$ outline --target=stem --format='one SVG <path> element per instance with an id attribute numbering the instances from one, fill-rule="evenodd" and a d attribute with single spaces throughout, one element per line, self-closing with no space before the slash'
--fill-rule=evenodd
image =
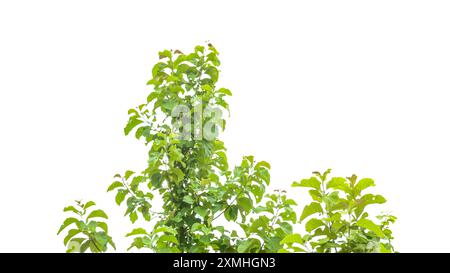
<path id="1" fill-rule="evenodd" d="M 132 192 L 128 185 L 125 181 L 123 177 L 122 179 L 122 183 L 127 189 L 133 197 L 138 198 L 134 193 L 133 190 Z"/>
<path id="2" fill-rule="evenodd" d="M 94 247 L 98 250 L 96 251 L 102 252 L 95 242 L 95 239 L 94 238 L 90 238 L 90 241 L 93 243 Z"/>
<path id="3" fill-rule="evenodd" d="M 231 206 L 236 200 L 240 195 L 242 193 L 242 189 L 235 197 L 231 202 L 232 203 L 228 204 L 226 208 L 218 215 L 211 220 L 213 221 L 219 217 L 223 214 L 224 214 L 225 211 L 231 207 Z"/>
<path id="4" fill-rule="evenodd" d="M 275 211 L 274 217 L 270 225 L 273 231 L 273 226 L 276 222 L 279 216 L 280 207 L 281 193 L 278 194 L 277 204 L 276 213 Z"/>

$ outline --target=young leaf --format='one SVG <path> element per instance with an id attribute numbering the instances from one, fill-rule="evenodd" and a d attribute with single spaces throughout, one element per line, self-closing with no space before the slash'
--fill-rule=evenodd
<path id="1" fill-rule="evenodd" d="M 100 228 L 106 233 L 108 232 L 108 227 L 106 223 L 104 222 L 97 222 L 97 226 Z"/>
<path id="2" fill-rule="evenodd" d="M 351 190 L 348 184 L 346 179 L 341 177 L 333 177 L 327 184 L 327 189 L 334 189 L 341 190 L 347 193 L 350 193 Z"/>
<path id="3" fill-rule="evenodd" d="M 74 223 L 78 223 L 80 221 L 77 219 L 72 217 L 68 217 L 70 218 L 67 218 L 61 226 L 57 233 L 59 235 L 61 231 L 65 229 L 68 226 Z"/>
<path id="4" fill-rule="evenodd" d="M 93 206 L 97 205 L 96 204 L 96 203 L 92 201 L 88 201 L 84 206 L 83 209 L 86 210 L 90 207 Z"/>
<path id="5" fill-rule="evenodd" d="M 145 229 L 141 228 L 136 228 L 134 229 L 129 233 L 125 235 L 127 237 L 137 235 L 148 235 L 147 231 Z"/>
<path id="6" fill-rule="evenodd" d="M 302 221 L 309 216 L 314 214 L 317 213 L 322 213 L 323 211 L 323 210 L 320 204 L 316 202 L 313 202 L 308 205 L 304 207 L 303 211 L 300 218 L 300 222 Z"/>
<path id="7" fill-rule="evenodd" d="M 321 186 L 321 182 L 315 177 L 312 177 L 308 179 L 304 179 L 299 182 L 294 182 L 292 185 L 292 187 L 308 187 L 313 188 L 317 190 L 320 190 Z"/>
<path id="8" fill-rule="evenodd" d="M 122 182 L 116 181 L 114 182 L 108 187 L 107 192 L 108 192 L 120 187 L 124 187 L 123 186 Z"/>
<path id="9" fill-rule="evenodd" d="M 231 91 L 225 88 L 221 88 L 216 92 L 221 93 L 229 96 L 233 96 L 232 95 Z M 267 167 L 270 168 L 270 167 L 271 166 Z"/>
<path id="10" fill-rule="evenodd" d="M 138 216 L 136 212 L 137 211 L 134 211 L 130 213 L 130 216 L 129 216 L 132 223 L 135 223 L 138 218 Z"/>
<path id="11" fill-rule="evenodd" d="M 125 190 L 119 190 L 116 195 L 115 200 L 117 205 L 120 205 L 124 200 L 127 194 L 127 191 Z"/>
<path id="12" fill-rule="evenodd" d="M 76 229 L 73 229 L 69 230 L 69 231 L 67 235 L 64 239 L 64 245 L 66 246 L 70 239 L 74 237 L 76 235 L 81 232 L 80 230 Z"/>
<path id="13" fill-rule="evenodd" d="M 294 243 L 303 244 L 303 240 L 300 234 L 289 234 L 285 236 L 283 240 L 281 240 L 280 244 L 292 244 Z"/>
<path id="14" fill-rule="evenodd" d="M 381 238 L 384 238 L 385 236 L 385 235 L 379 226 L 377 225 L 372 221 L 368 219 L 362 218 L 355 224 L 358 226 L 362 227 L 371 231 Z"/>
<path id="15" fill-rule="evenodd" d="M 124 129 L 124 134 L 127 135 L 131 132 L 130 131 L 138 125 L 144 122 L 141 120 L 139 120 L 134 117 L 130 118 L 130 119 L 128 123 Z"/>
<path id="16" fill-rule="evenodd" d="M 362 178 L 355 186 L 355 190 L 357 191 L 357 195 L 358 194 L 365 189 L 369 187 L 375 186 L 374 180 L 369 178 Z"/>
<path id="17" fill-rule="evenodd" d="M 76 208 L 72 206 L 67 206 L 69 207 L 65 207 L 63 211 L 66 212 L 71 211 L 77 214 L 80 214 L 80 211 L 76 209 Z"/>
<path id="18" fill-rule="evenodd" d="M 101 217 L 102 218 L 108 219 L 108 217 L 106 213 L 102 210 L 98 209 L 99 210 L 95 210 L 90 213 L 86 219 L 86 221 L 91 218 Z"/>

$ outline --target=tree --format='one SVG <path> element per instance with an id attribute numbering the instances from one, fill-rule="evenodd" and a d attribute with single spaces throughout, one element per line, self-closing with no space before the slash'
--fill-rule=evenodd
<path id="1" fill-rule="evenodd" d="M 230 168 L 227 160 L 225 144 L 218 138 L 218 133 L 225 128 L 226 122 L 223 113 L 229 113 L 227 98 L 233 94 L 229 90 L 218 86 L 219 70 L 218 52 L 212 44 L 205 46 L 196 46 L 193 53 L 184 54 L 180 51 L 165 50 L 159 53 L 159 62 L 152 68 L 152 78 L 147 84 L 154 87 L 146 102 L 128 111 L 129 119 L 124 129 L 125 136 L 132 134 L 148 147 L 148 164 L 146 169 L 137 172 L 130 170 L 114 176 L 115 180 L 108 188 L 107 192 L 114 192 L 117 205 L 125 207 L 125 214 L 133 224 L 139 217 L 148 222 L 147 228 L 136 228 L 125 236 L 133 238 L 130 248 L 148 248 L 156 252 L 307 252 L 392 252 L 390 225 L 396 218 L 389 215 L 380 216 L 378 225 L 370 219 L 365 210 L 367 205 L 384 203 L 385 199 L 379 195 L 366 194 L 361 196 L 361 192 L 375 183 L 370 179 L 345 178 L 335 177 L 326 182 L 330 170 L 293 184 L 297 186 L 311 188 L 309 192 L 314 201 L 304 208 L 299 218 L 296 212 L 296 201 L 287 197 L 283 190 L 266 193 L 266 188 L 270 182 L 270 164 L 265 161 L 256 161 L 253 156 L 244 156 L 240 165 Z M 87 221 L 94 216 L 108 218 L 102 210 L 96 210 L 83 220 L 86 209 L 95 203 L 78 204 L 79 208 L 68 207 L 64 210 L 77 214 L 79 218 L 66 218 L 58 233 L 73 224 L 77 228 L 70 230 L 64 240 L 65 245 L 69 245 L 68 251 L 83 251 L 101 252 L 106 251 L 108 245 L 115 247 L 104 222 Z M 303 236 L 293 231 L 307 218 L 306 232 Z M 156 209 L 152 207 L 155 196 L 163 200 L 163 205 Z M 80 233 L 86 237 L 82 240 L 73 236 Z M 218 224 L 224 222 L 235 223 L 226 226 Z"/>

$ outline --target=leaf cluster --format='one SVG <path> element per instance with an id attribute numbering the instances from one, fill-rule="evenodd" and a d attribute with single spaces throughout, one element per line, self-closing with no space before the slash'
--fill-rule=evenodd
<path id="1" fill-rule="evenodd" d="M 102 209 L 91 210 L 91 208 L 95 206 L 95 202 L 91 201 L 84 203 L 80 201 L 75 201 L 75 206 L 68 206 L 64 208 L 64 212 L 71 213 L 73 216 L 66 218 L 58 231 L 58 235 L 67 228 L 71 227 L 63 241 L 65 246 L 67 247 L 67 252 L 79 252 L 83 253 L 89 250 L 93 253 L 106 252 L 109 244 L 114 249 L 116 249 L 115 245 L 112 239 L 108 234 L 108 224 L 102 219 L 108 219 L 107 215 Z"/>

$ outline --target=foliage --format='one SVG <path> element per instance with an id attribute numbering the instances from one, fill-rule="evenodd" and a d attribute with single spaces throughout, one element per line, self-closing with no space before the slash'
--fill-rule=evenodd
<path id="1" fill-rule="evenodd" d="M 366 205 L 385 202 L 384 197 L 372 195 L 360 195 L 363 190 L 373 184 L 373 180 L 363 179 L 356 183 L 356 177 L 349 179 L 334 178 L 325 183 L 328 172 L 292 185 L 312 188 L 310 193 L 314 201 L 303 210 L 300 221 L 307 219 L 305 236 L 293 232 L 299 221 L 296 210 L 297 203 L 286 196 L 285 191 L 278 190 L 273 193 L 265 193 L 270 181 L 270 163 L 255 160 L 253 156 L 245 156 L 239 165 L 232 168 L 228 163 L 225 145 L 218 137 L 219 131 L 225 129 L 226 123 L 222 113 L 229 111 L 227 98 L 233 94 L 228 89 L 218 86 L 219 70 L 218 52 L 211 43 L 205 47 L 197 46 L 191 54 L 184 54 L 178 50 L 172 51 L 166 50 L 159 53 L 159 62 L 152 68 L 152 79 L 147 83 L 154 88 L 144 103 L 128 111 L 129 119 L 124 129 L 125 136 L 132 134 L 146 145 L 148 152 L 148 163 L 146 169 L 139 171 L 129 170 L 122 174 L 115 174 L 114 181 L 108 188 L 107 192 L 114 192 L 117 205 L 124 207 L 125 214 L 133 224 L 140 218 L 149 224 L 144 228 L 136 228 L 125 236 L 132 238 L 130 248 L 148 248 L 155 252 L 287 252 L 291 251 L 346 252 L 393 251 L 390 241 L 392 237 L 387 226 L 396 219 L 391 216 L 381 217 L 379 226 L 372 222 L 364 211 Z M 97 240 L 95 229 L 100 226 L 96 223 L 86 234 L 94 247 L 97 242 L 103 242 L 99 248 L 90 248 L 92 252 L 106 251 L 105 240 Z M 162 206 L 153 208 L 156 199 L 162 199 Z M 106 242 L 114 245 L 104 229 Z M 66 220 L 63 225 L 74 220 Z M 309 217 L 318 214 L 316 218 Z"/>
<path id="2" fill-rule="evenodd" d="M 108 228 L 107 223 L 102 220 L 91 220 L 94 218 L 96 219 L 101 218 L 108 219 L 108 217 L 104 211 L 99 209 L 90 211 L 87 215 L 88 210 L 92 207 L 96 205 L 94 201 L 90 201 L 83 203 L 80 201 L 75 201 L 75 206 L 69 206 L 64 208 L 64 212 L 75 214 L 75 217 L 69 217 L 65 219 L 58 232 L 59 234 L 65 229 L 72 225 L 73 228 L 69 230 L 64 240 L 64 245 L 67 246 L 67 252 L 84 252 L 89 249 L 92 253 L 102 252 L 106 251 L 108 244 L 115 249 L 115 245 L 112 239 L 108 234 Z"/>
<path id="3" fill-rule="evenodd" d="M 329 169 L 322 174 L 314 171 L 314 176 L 292 184 L 293 187 L 304 187 L 308 189 L 313 202 L 305 206 L 298 221 L 305 223 L 306 234 L 302 237 L 297 235 L 297 242 L 305 246 L 308 251 L 319 252 L 395 252 L 391 242 L 393 238 L 389 225 L 395 222 L 396 218 L 388 214 L 376 216 L 378 223 L 371 219 L 366 209 L 368 205 L 385 203 L 386 199 L 382 196 L 369 193 L 364 193 L 367 188 L 375 186 L 374 180 L 367 178 L 358 180 L 356 174 L 346 178 L 338 177 L 327 178 L 331 170 Z M 293 251 L 298 250 L 289 245 Z"/>

